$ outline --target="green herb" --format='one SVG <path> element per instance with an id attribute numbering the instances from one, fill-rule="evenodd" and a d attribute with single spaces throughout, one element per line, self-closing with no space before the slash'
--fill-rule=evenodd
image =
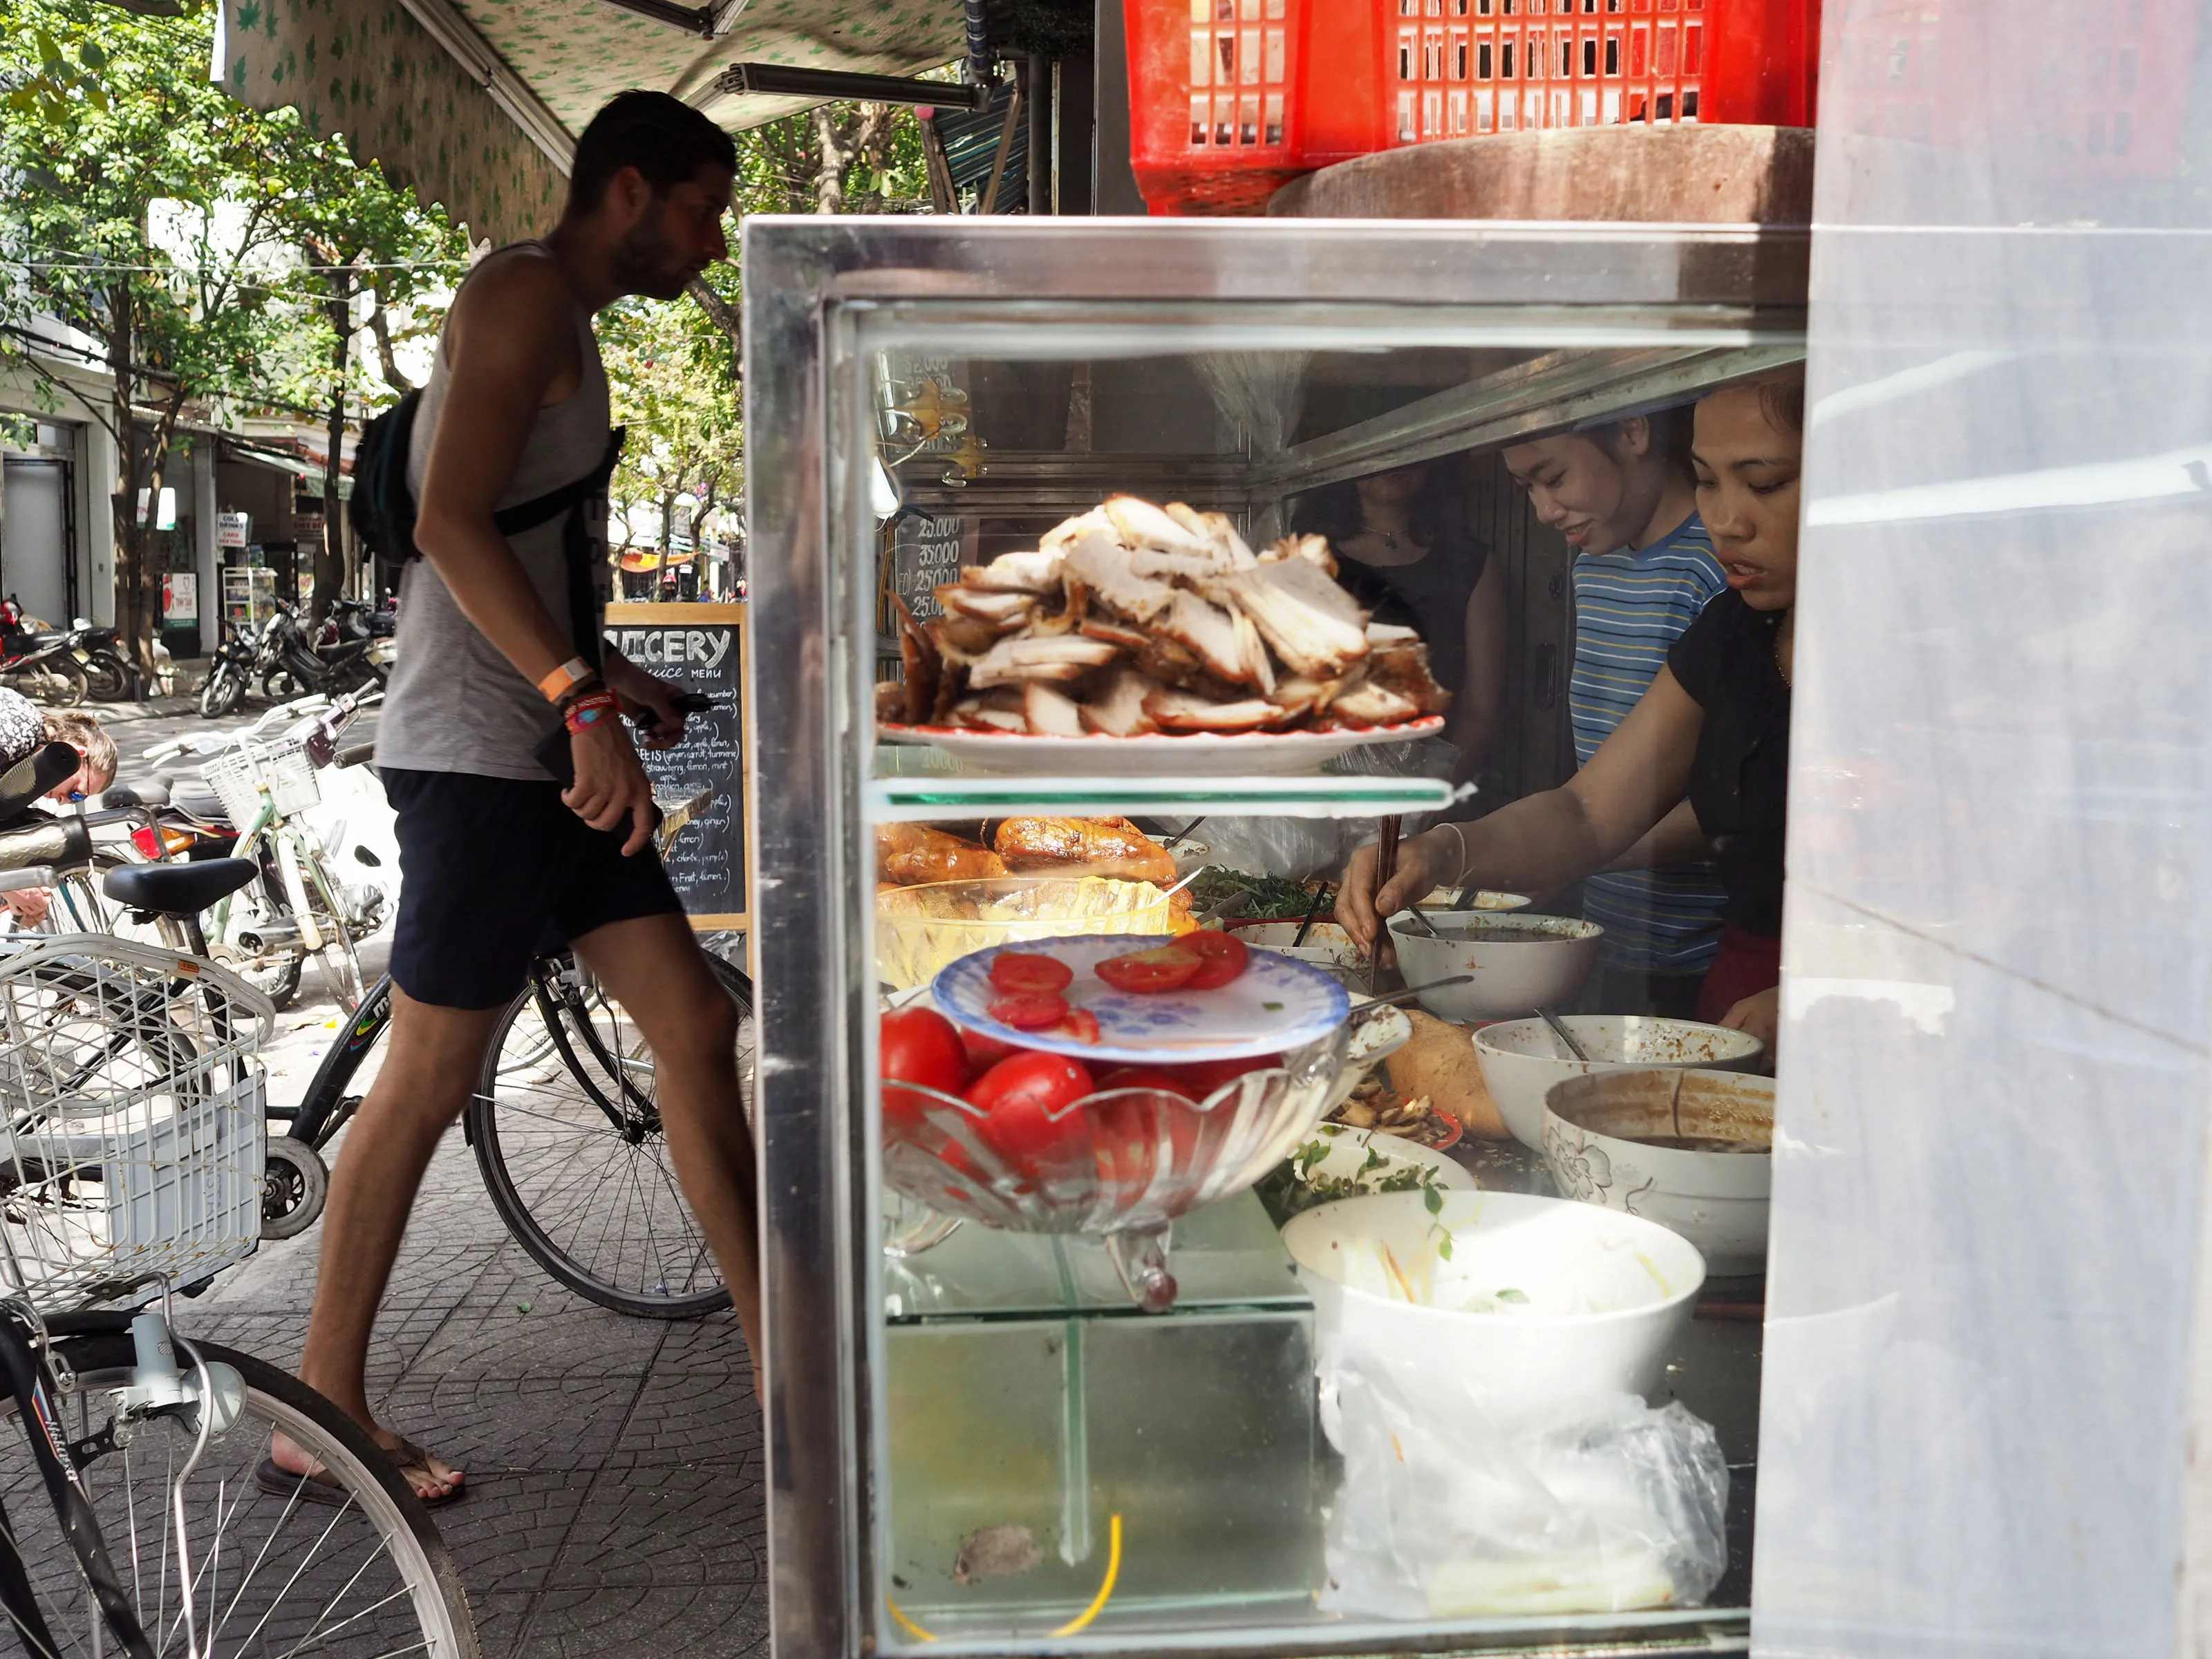
<path id="1" fill-rule="evenodd" d="M 1315 890 L 1296 881 L 1210 867 L 1198 876 L 1189 889 L 1193 908 L 1201 912 L 1248 890 L 1254 895 L 1249 903 L 1238 912 L 1237 921 L 1304 920 L 1312 906 Z"/>
<path id="2" fill-rule="evenodd" d="M 1441 1214 L 1443 1206 L 1443 1194 L 1440 1189 L 1431 1185 L 1424 1188 L 1424 1202 L 1427 1212 L 1433 1216 Z"/>
<path id="3" fill-rule="evenodd" d="M 1267 1001 L 1262 1004 L 1263 1009 L 1267 1012 L 1281 1012 L 1285 1005 L 1279 1001 Z"/>
<path id="4" fill-rule="evenodd" d="M 1495 1299 L 1498 1302 L 1525 1305 L 1530 1300 L 1525 1292 L 1517 1289 L 1509 1288 L 1496 1291 Z"/>

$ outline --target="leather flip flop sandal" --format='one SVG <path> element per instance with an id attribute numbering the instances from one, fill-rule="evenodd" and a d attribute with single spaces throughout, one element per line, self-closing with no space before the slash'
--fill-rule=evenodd
<path id="1" fill-rule="evenodd" d="M 264 1459 L 255 1472 L 256 1486 L 272 1495 L 331 1507 L 341 1507 L 353 1501 L 350 1494 L 325 1471 L 303 1475 L 283 1468 L 269 1456 Z M 378 1449 L 404 1479 L 410 1468 L 428 1474 L 428 1453 L 412 1442 L 404 1440 L 398 1448 L 386 1448 L 380 1444 Z M 417 1501 L 432 1509 L 450 1505 L 465 1495 L 467 1488 L 464 1482 L 437 1496 L 417 1496 Z M 407 1481 L 411 1492 L 414 1483 Z"/>

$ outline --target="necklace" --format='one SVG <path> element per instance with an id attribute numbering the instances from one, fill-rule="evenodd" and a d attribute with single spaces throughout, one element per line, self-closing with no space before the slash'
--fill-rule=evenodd
<path id="1" fill-rule="evenodd" d="M 1787 689 L 1794 691 L 1794 682 L 1789 670 L 1784 665 L 1782 650 L 1782 628 L 1778 624 L 1773 631 L 1772 656 L 1774 664 Z"/>
<path id="2" fill-rule="evenodd" d="M 1361 529 L 1364 532 L 1379 536 L 1387 550 L 1395 551 L 1400 545 L 1396 533 L 1368 523 L 1364 519 L 1361 522 Z"/>

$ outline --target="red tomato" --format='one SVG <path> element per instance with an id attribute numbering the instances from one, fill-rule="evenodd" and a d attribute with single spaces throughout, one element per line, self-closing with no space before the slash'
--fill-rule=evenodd
<path id="1" fill-rule="evenodd" d="M 964 1051 L 966 1061 L 966 1081 L 971 1083 L 1000 1061 L 1022 1051 L 1012 1045 L 979 1031 L 963 1027 L 958 1030 L 958 1037 Z"/>
<path id="2" fill-rule="evenodd" d="M 1068 965 L 1051 957 L 1036 953 L 1003 951 L 993 960 L 989 975 L 997 989 L 1007 993 L 1063 991 L 1073 982 L 1073 972 Z"/>
<path id="3" fill-rule="evenodd" d="M 1174 947 L 1200 957 L 1200 967 L 1184 984 L 1183 989 L 1208 990 L 1228 985 L 1243 974 L 1248 963 L 1249 947 L 1242 939 L 1225 932 L 1201 929 L 1179 937 Z"/>
<path id="4" fill-rule="evenodd" d="M 931 1008 L 910 1008 L 883 1016 L 880 1025 L 881 1069 L 885 1085 L 883 1095 L 884 1126 L 905 1137 L 920 1129 L 928 1098 L 915 1091 L 892 1086 L 898 1083 L 915 1084 L 946 1094 L 959 1095 L 965 1083 L 967 1061 L 959 1031 Z"/>
<path id="5" fill-rule="evenodd" d="M 1069 1004 L 1056 992 L 1020 992 L 1000 997 L 988 1003 L 987 1012 L 992 1019 L 1020 1030 L 1039 1030 L 1058 1024 L 1069 1015 Z"/>
<path id="6" fill-rule="evenodd" d="M 1123 1099 L 1096 1109 L 1091 1113 L 1096 1175 L 1102 1185 L 1133 1195 L 1148 1186 L 1158 1160 L 1151 1112 L 1140 1103 Z M 1125 1086 L 1103 1082 L 1102 1088 Z"/>
<path id="7" fill-rule="evenodd" d="M 1126 993 L 1142 994 L 1161 994 L 1180 988 L 1193 978 L 1202 964 L 1200 957 L 1183 949 L 1179 943 L 1104 959 L 1097 964 L 1094 972 L 1110 987 Z"/>
<path id="8" fill-rule="evenodd" d="M 1085 1007 L 1072 1008 L 1064 1020 L 1053 1030 L 1053 1035 L 1094 1045 L 1102 1041 L 1103 1032 L 1096 1015 Z"/>
<path id="9" fill-rule="evenodd" d="M 1086 1140 L 1090 1130 L 1081 1114 L 1068 1109 L 1095 1091 L 1091 1073 L 1079 1060 L 1042 1053 L 1020 1053 L 994 1066 L 967 1091 L 966 1099 L 987 1115 L 978 1129 L 979 1137 L 1018 1172 L 1028 1176 Z"/>
<path id="10" fill-rule="evenodd" d="M 1177 1075 L 1176 1070 L 1164 1066 L 1123 1066 L 1105 1073 L 1098 1079 L 1098 1088 L 1102 1092 L 1134 1089 L 1153 1089 L 1193 1101 L 1202 1097 L 1193 1093 L 1193 1085 L 1188 1079 Z"/>

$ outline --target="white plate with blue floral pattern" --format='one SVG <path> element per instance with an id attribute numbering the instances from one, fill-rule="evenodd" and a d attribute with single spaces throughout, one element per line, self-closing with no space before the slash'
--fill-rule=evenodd
<path id="1" fill-rule="evenodd" d="M 1016 1046 L 1075 1056 L 1089 1062 L 1167 1063 L 1239 1059 L 1288 1051 L 1329 1035 L 1350 1018 L 1350 998 L 1340 982 L 1315 966 L 1263 951 L 1251 951 L 1245 973 L 1228 985 L 1213 990 L 1144 994 L 1117 991 L 1095 975 L 1097 962 L 1173 943 L 1172 938 L 1115 934 L 1059 938 L 976 951 L 942 969 L 931 987 L 936 1006 L 957 1024 Z M 1073 969 L 1076 977 L 1062 994 L 1073 1006 L 1088 1009 L 1100 1024 L 1101 1039 L 1094 1044 L 1053 1033 L 1021 1030 L 990 1018 L 989 1005 L 1002 994 L 990 979 L 991 965 L 1002 949 L 1053 956 Z"/>

